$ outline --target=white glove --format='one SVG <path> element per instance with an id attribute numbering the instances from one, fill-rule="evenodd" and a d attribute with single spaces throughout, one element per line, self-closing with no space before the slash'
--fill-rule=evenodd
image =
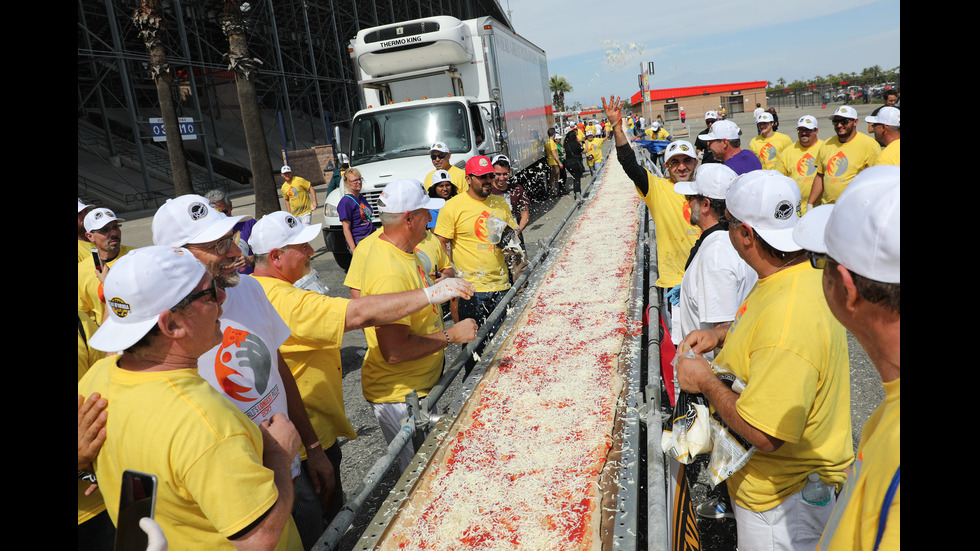
<path id="1" fill-rule="evenodd" d="M 454 298 L 462 297 L 468 299 L 473 296 L 475 290 L 472 284 L 461 278 L 446 278 L 431 286 L 423 289 L 430 304 L 440 304 Z"/>
<path id="2" fill-rule="evenodd" d="M 168 551 L 168 542 L 159 524 L 150 517 L 142 517 L 139 522 L 140 527 L 148 536 L 148 540 L 147 551 Z"/>

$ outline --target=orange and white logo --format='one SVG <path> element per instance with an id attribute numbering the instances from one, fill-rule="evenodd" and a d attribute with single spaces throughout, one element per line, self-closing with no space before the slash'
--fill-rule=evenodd
<path id="1" fill-rule="evenodd" d="M 260 397 L 266 392 L 273 364 L 273 355 L 263 341 L 247 331 L 226 327 L 215 358 L 215 372 L 218 383 L 225 394 L 240 402 L 251 402 L 259 399 L 251 393 L 254 391 Z"/>
<path id="2" fill-rule="evenodd" d="M 487 211 L 483 211 L 476 220 L 474 224 L 474 234 L 477 239 L 485 243 L 489 243 L 489 231 L 487 225 L 487 221 L 491 214 Z"/>

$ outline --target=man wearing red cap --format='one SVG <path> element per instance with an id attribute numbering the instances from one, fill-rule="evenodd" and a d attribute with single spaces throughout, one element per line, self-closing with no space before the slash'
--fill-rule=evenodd
<path id="1" fill-rule="evenodd" d="M 487 156 L 475 156 L 467 162 L 465 167 L 467 186 L 466 192 L 449 199 L 441 210 L 433 232 L 445 246 L 450 245 L 450 257 L 457 269 L 458 275 L 474 285 L 476 293 L 470 300 L 460 300 L 459 315 L 461 319 L 474 318 L 480 326 L 510 286 L 509 273 L 502 248 L 496 245 L 500 241 L 501 221 L 515 230 L 518 226 L 507 203 L 500 197 L 492 193 L 492 183 L 496 170 Z"/>

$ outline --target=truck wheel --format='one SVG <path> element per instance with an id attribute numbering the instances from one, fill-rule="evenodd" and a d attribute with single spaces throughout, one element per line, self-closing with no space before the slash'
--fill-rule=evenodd
<path id="1" fill-rule="evenodd" d="M 344 252 L 334 252 L 333 254 L 334 258 L 338 265 L 342 270 L 346 272 L 349 268 L 351 261 L 352 257 L 350 253 Z"/>

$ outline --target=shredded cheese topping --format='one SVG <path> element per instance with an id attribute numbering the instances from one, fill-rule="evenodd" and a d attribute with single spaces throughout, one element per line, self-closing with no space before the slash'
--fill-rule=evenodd
<path id="1" fill-rule="evenodd" d="M 524 325 L 515 326 L 510 343 L 501 350 L 441 448 L 441 460 L 433 462 L 395 520 L 382 547 L 397 549 L 454 550 L 459 549 L 497 550 L 538 549 L 551 551 L 599 548 L 600 493 L 597 481 L 611 447 L 617 401 L 623 385 L 616 368 L 625 335 L 634 333 L 627 315 L 637 231 L 639 198 L 618 162 L 607 162 L 605 177 L 535 296 L 528 303 Z"/>

